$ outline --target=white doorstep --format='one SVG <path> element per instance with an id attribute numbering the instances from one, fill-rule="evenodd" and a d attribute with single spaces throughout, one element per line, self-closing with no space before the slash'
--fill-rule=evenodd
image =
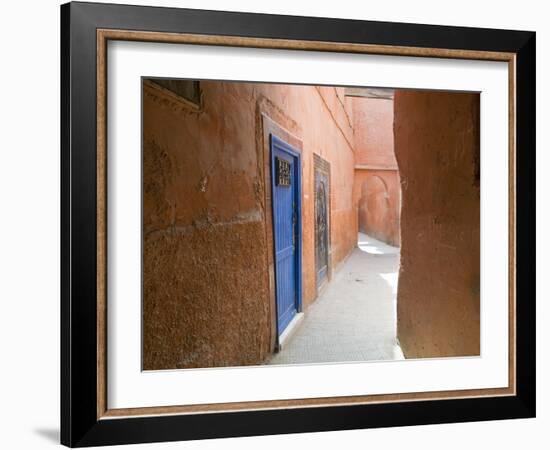
<path id="1" fill-rule="evenodd" d="M 304 314 L 305 313 L 301 312 L 296 314 L 289 324 L 283 332 L 279 337 L 279 352 L 284 348 L 285 344 L 289 342 L 289 340 L 294 334 L 303 320 L 304 318 Z"/>

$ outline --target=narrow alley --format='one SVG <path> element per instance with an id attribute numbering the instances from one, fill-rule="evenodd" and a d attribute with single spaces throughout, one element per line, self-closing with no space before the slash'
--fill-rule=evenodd
<path id="1" fill-rule="evenodd" d="M 370 361 L 480 355 L 480 202 L 479 93 L 471 93 L 370 87 L 314 85 L 153 77 L 142 80 L 142 185 L 141 194 L 142 216 L 142 370 L 155 370 Z"/>
<path id="2" fill-rule="evenodd" d="M 285 344 L 280 352 L 275 354 L 268 364 L 297 364 L 404 359 L 396 338 L 396 300 L 399 263 L 399 248 L 390 246 L 363 233 L 359 233 L 357 246 L 346 260 L 320 295 L 318 300 L 306 311 L 303 321 Z"/>

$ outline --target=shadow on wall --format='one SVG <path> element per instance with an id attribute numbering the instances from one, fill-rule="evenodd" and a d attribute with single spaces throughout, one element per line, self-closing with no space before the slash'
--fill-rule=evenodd
<path id="1" fill-rule="evenodd" d="M 479 93 L 415 91 L 396 91 L 394 102 L 394 120 L 395 152 L 402 182 L 401 235 L 402 239 L 398 299 L 398 337 L 406 357 L 411 358 L 464 356 L 476 356 L 480 354 L 480 242 L 479 137 Z"/>

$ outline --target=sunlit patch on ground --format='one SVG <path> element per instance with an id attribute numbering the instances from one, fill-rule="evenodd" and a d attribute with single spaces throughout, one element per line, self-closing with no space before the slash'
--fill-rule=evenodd
<path id="1" fill-rule="evenodd" d="M 282 350 L 270 360 L 268 364 L 297 364 L 357 361 L 402 360 L 404 357 L 396 338 L 396 303 L 399 261 L 399 248 L 390 246 L 364 234 L 360 233 L 358 237 L 358 245 L 312 306 L 306 310 L 304 319 Z"/>

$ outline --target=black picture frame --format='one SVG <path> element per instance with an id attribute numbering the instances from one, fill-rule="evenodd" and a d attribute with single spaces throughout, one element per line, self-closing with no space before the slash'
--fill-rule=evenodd
<path id="1" fill-rule="evenodd" d="M 534 417 L 535 413 L 535 147 L 535 54 L 536 36 L 533 32 L 288 16 L 75 2 L 61 6 L 61 444 L 73 447 L 321 431 Z M 279 409 L 200 414 L 182 414 L 120 418 L 108 420 L 97 417 L 97 277 L 96 108 L 96 33 L 98 29 L 132 30 L 310 41 L 337 42 L 391 46 L 509 52 L 516 55 L 516 303 L 516 395 L 511 396 Z"/>

